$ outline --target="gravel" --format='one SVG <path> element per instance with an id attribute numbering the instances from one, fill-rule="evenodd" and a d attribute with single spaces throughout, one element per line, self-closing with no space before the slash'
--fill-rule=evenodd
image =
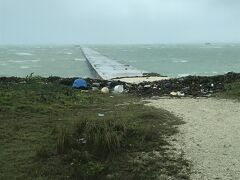
<path id="1" fill-rule="evenodd" d="M 182 118 L 186 123 L 186 124 L 179 126 L 180 133 L 175 137 L 176 141 L 171 142 L 179 152 L 184 152 L 184 157 L 192 162 L 192 169 L 191 180 L 210 180 L 215 179 L 228 180 L 232 179 L 235 180 L 240 179 L 240 140 L 239 142 L 240 134 L 240 103 L 235 101 L 222 99 L 220 100 L 212 98 L 190 99 L 192 98 L 175 99 L 166 99 L 150 100 L 149 105 L 159 108 L 162 108 L 167 110 Z"/>

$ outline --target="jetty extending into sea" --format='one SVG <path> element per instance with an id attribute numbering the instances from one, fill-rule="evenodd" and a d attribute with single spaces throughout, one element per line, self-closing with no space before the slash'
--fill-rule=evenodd
<path id="1" fill-rule="evenodd" d="M 135 68 L 129 65 L 123 64 L 120 63 L 103 55 L 98 52 L 93 50 L 93 49 L 85 47 L 82 47 L 81 49 L 83 54 L 88 62 L 94 70 L 98 75 L 101 78 L 105 80 L 108 80 L 116 78 L 127 77 L 140 77 L 144 75 L 142 74 L 147 72 L 143 71 L 142 71 Z"/>
<path id="2" fill-rule="evenodd" d="M 83 54 L 85 58 L 88 63 L 92 68 L 100 79 L 107 80 L 118 80 L 131 83 L 139 83 L 145 81 L 155 81 L 169 79 L 168 77 L 154 76 L 147 76 L 145 75 L 149 73 L 146 71 L 140 70 L 130 65 L 124 64 L 121 63 L 109 58 L 90 48 L 86 47 L 81 47 L 82 54 Z"/>

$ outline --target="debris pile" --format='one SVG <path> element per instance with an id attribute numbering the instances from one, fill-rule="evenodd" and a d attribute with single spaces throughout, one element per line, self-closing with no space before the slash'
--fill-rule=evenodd
<path id="1" fill-rule="evenodd" d="M 206 97 L 208 97 L 215 93 L 219 92 L 223 90 L 224 90 L 224 84 L 233 82 L 239 80 L 240 80 L 240 74 L 234 73 L 228 73 L 224 75 L 212 76 L 191 76 L 180 78 L 171 79 L 167 80 L 159 81 L 151 83 L 142 83 L 138 84 L 137 88 L 134 89 L 135 93 L 143 95 L 156 95 L 160 96 L 163 95 L 184 96 Z"/>
<path id="2" fill-rule="evenodd" d="M 189 76 L 180 78 L 176 78 L 158 81 L 152 82 L 142 82 L 138 84 L 132 84 L 124 82 L 119 81 L 112 81 L 87 78 L 83 80 L 87 82 L 87 86 L 81 81 L 77 78 L 66 78 L 56 77 L 40 78 L 43 82 L 48 83 L 57 83 L 69 86 L 72 86 L 75 81 L 75 85 L 79 86 L 83 86 L 88 90 L 96 91 L 100 91 L 103 93 L 107 93 L 111 92 L 116 93 L 128 93 L 133 94 L 139 96 L 172 96 L 181 97 L 185 96 L 202 97 L 208 97 L 215 93 L 219 92 L 224 90 L 224 84 L 236 81 L 240 81 L 240 73 L 229 72 L 229 73 L 223 75 L 211 76 Z M 10 77 L 0 77 L 0 83 L 21 83 L 26 81 L 26 78 Z"/>
<path id="3" fill-rule="evenodd" d="M 110 91 L 121 93 L 128 93 L 133 94 L 139 96 L 165 96 L 182 97 L 186 96 L 201 97 L 209 97 L 213 94 L 224 90 L 224 83 L 230 83 L 235 81 L 240 80 L 240 73 L 233 73 L 231 72 L 224 75 L 212 76 L 190 76 L 159 81 L 151 82 L 142 82 L 138 84 L 132 84 L 119 81 L 108 81 L 93 79 L 85 79 L 88 83 L 89 89 L 96 87 L 100 90 L 106 86 Z"/>
<path id="4" fill-rule="evenodd" d="M 208 97 L 215 93 L 219 92 L 224 90 L 224 84 L 233 82 L 239 80 L 240 80 L 240 73 L 228 73 L 224 75 L 212 76 L 189 76 L 185 77 L 166 80 L 153 82 L 146 82 L 140 83 L 137 85 L 132 85 L 130 89 L 129 88 L 129 93 L 133 93 L 138 95 L 147 96 L 162 96 L 167 95 L 174 96 L 178 96 L 180 97 L 185 96 L 204 97 Z"/>

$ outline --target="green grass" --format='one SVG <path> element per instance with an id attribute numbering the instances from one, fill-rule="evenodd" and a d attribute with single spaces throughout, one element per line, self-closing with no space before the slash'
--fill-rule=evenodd
<path id="1" fill-rule="evenodd" d="M 174 116 L 163 110 L 157 110 L 139 103 L 139 99 L 131 96 L 123 95 L 100 94 L 99 92 L 84 92 L 65 86 L 46 82 L 39 78 L 28 77 L 21 83 L 0 83 L 0 179 L 36 179 L 40 180 L 51 179 L 156 179 L 160 177 L 172 177 L 176 179 L 188 179 L 189 167 L 188 162 L 178 155 L 174 156 L 168 152 L 169 147 L 165 138 L 177 133 L 176 125 L 184 123 Z M 100 118 L 99 113 L 105 115 Z"/>
<path id="2" fill-rule="evenodd" d="M 225 84 L 225 90 L 221 92 L 216 95 L 217 97 L 231 99 L 240 100 L 240 81 L 236 81 L 236 82 Z"/>

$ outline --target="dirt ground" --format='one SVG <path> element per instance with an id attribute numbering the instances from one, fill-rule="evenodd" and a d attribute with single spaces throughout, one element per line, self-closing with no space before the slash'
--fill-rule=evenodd
<path id="1" fill-rule="evenodd" d="M 172 142 L 179 153 L 183 152 L 186 159 L 190 160 L 192 167 L 191 180 L 210 180 L 214 179 L 229 180 L 236 180 L 240 179 L 240 103 L 235 101 L 222 99 L 220 100 L 212 98 L 206 99 L 166 99 L 150 100 L 149 105 L 167 110 L 182 118 L 186 123 L 179 127 L 180 132 L 175 139 L 177 140 Z"/>

